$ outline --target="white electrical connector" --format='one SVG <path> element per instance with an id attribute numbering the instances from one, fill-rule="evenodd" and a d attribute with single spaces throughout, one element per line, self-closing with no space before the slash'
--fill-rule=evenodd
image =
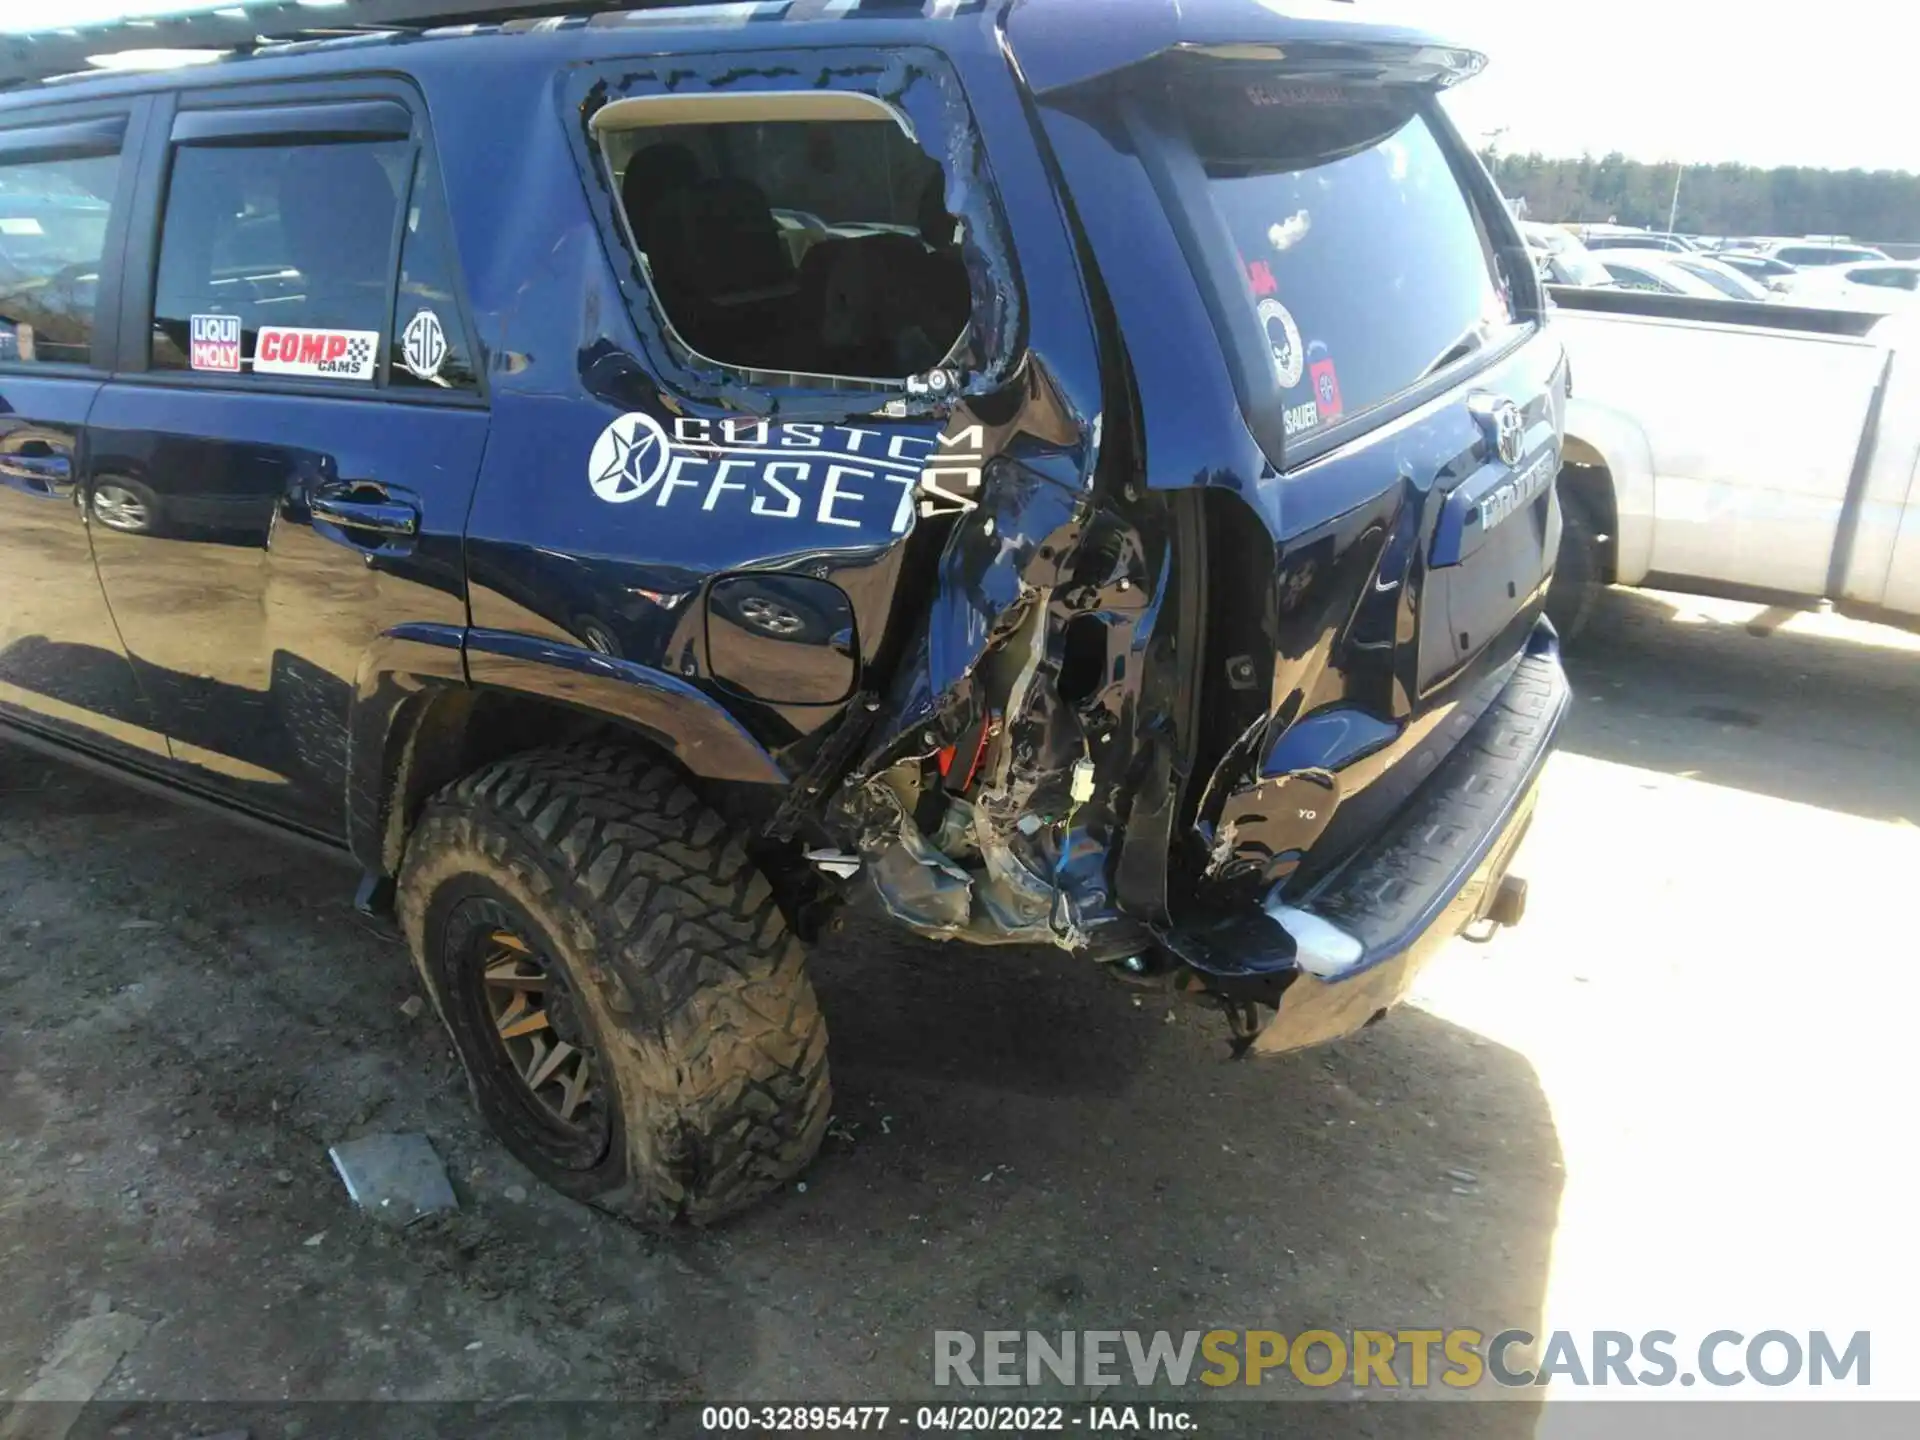
<path id="1" fill-rule="evenodd" d="M 1083 758 L 1075 763 L 1072 774 L 1070 795 L 1076 806 L 1084 804 L 1093 797 L 1095 785 L 1095 767 L 1091 759 Z"/>

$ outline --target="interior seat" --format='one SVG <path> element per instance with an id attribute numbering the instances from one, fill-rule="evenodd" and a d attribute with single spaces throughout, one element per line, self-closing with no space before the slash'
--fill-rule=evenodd
<path id="1" fill-rule="evenodd" d="M 971 312 L 971 292 L 960 250 L 953 240 L 957 222 L 944 206 L 944 176 L 936 168 L 923 188 L 916 218 L 921 237 L 889 233 L 820 242 L 810 250 L 802 269 L 806 312 L 832 373 L 883 379 L 923 374 L 943 361 L 964 329 Z"/>
<path id="2" fill-rule="evenodd" d="M 712 358 L 759 368 L 787 368 L 794 346 L 798 276 L 764 192 L 746 179 L 712 179 L 671 194 L 656 204 L 650 223 L 657 236 L 649 256 L 658 290 L 678 332 L 691 346 Z"/>

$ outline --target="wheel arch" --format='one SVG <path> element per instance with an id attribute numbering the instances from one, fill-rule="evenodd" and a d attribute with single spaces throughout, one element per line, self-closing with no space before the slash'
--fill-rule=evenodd
<path id="1" fill-rule="evenodd" d="M 581 648 L 523 636 L 439 626 L 406 626 L 383 635 L 362 660 L 351 713 L 347 825 L 350 850 L 365 869 L 383 877 L 397 876 L 410 830 L 429 797 L 474 769 L 510 754 L 610 730 L 679 771 L 699 789 L 728 784 L 780 787 L 789 780 L 765 748 L 718 703 L 678 678 Z"/>
<path id="2" fill-rule="evenodd" d="M 1561 473 L 1562 494 L 1579 500 L 1612 539 L 1601 557 L 1605 582 L 1631 585 L 1639 583 L 1652 567 L 1655 507 L 1655 479 L 1650 442 L 1635 421 L 1612 410 L 1577 398 L 1569 401 Z"/>

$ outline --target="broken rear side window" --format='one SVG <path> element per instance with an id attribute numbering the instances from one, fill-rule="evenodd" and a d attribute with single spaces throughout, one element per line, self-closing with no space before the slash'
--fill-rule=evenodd
<path id="1" fill-rule="evenodd" d="M 666 324 L 695 359 L 750 373 L 788 377 L 799 383 L 892 385 L 955 364 L 967 338 L 972 307 L 962 224 L 946 209 L 944 172 L 911 136 L 903 116 L 877 99 L 840 92 L 794 95 L 653 97 L 613 102 L 595 118 L 595 129 L 627 232 Z"/>

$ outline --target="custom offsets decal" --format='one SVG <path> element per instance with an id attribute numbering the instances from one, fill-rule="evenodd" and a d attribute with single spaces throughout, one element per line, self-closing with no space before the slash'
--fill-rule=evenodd
<path id="1" fill-rule="evenodd" d="M 259 373 L 368 381 L 374 379 L 381 336 L 377 331 L 343 330 L 263 325 L 257 332 L 252 359 L 243 356 L 244 341 L 240 316 L 198 313 L 190 317 L 189 364 L 193 370 L 238 374 L 246 364 Z"/>
<path id="2" fill-rule="evenodd" d="M 603 429 L 588 457 L 587 480 L 595 496 L 612 505 L 643 503 L 721 518 L 755 517 L 774 522 L 800 521 L 851 529 L 882 528 L 894 535 L 905 534 L 915 517 L 962 513 L 976 508 L 984 461 L 985 429 L 968 425 L 949 435 L 899 433 L 849 425 L 676 418 L 671 433 L 649 414 L 635 412 L 620 416 Z"/>

